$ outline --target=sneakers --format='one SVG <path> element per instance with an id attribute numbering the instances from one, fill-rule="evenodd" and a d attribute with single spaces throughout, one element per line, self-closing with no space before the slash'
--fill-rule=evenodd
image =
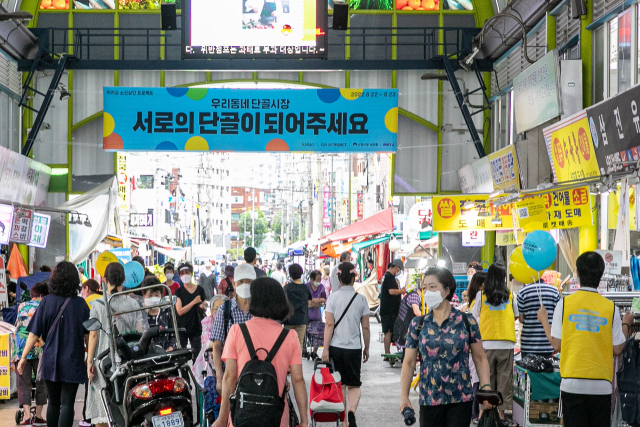
<path id="1" fill-rule="evenodd" d="M 356 422 L 355 416 L 354 412 L 350 411 L 348 413 L 348 426 L 351 427 L 357 427 Z"/>
<path id="2" fill-rule="evenodd" d="M 38 417 L 35 417 L 34 425 L 39 426 L 46 426 L 47 424 L 46 420 L 43 419 Z M 90 427 L 90 424 L 86 424 L 86 426 Z M 81 423 L 80 425 L 82 425 Z"/>

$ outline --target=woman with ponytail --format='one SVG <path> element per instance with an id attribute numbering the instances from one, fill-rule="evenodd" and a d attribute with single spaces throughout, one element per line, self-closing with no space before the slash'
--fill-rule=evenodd
<path id="1" fill-rule="evenodd" d="M 340 373 L 345 401 L 345 409 L 348 413 L 348 427 L 357 427 L 355 413 L 361 396 L 360 385 L 361 364 L 369 359 L 370 330 L 369 325 L 369 307 L 365 297 L 355 292 L 353 286 L 356 277 L 355 266 L 349 262 L 343 262 L 338 267 L 338 277 L 341 287 L 329 296 L 325 308 L 326 319 L 322 360 L 327 361 L 332 360 L 336 371 Z"/>

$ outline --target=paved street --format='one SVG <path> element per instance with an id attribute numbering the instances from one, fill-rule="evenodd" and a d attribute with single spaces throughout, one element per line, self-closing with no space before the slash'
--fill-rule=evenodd
<path id="1" fill-rule="evenodd" d="M 357 419 L 359 427 L 383 427 L 404 426 L 403 419 L 398 410 L 399 402 L 400 378 L 400 364 L 392 369 L 387 363 L 383 363 L 380 356 L 383 352 L 383 344 L 377 340 L 381 331 L 381 327 L 372 316 L 371 330 L 372 334 L 371 351 L 371 360 L 363 366 L 363 377 L 362 397 L 357 414 Z M 0 427 L 15 427 L 14 416 L 18 406 L 17 399 L 13 399 L 0 405 Z M 81 417 L 84 393 L 82 386 L 78 393 L 76 401 L 76 427 Z M 307 386 L 307 390 L 311 377 L 313 362 L 305 360 L 303 364 Z M 417 409 L 417 394 L 413 393 L 412 403 Z M 325 427 L 331 424 L 320 424 Z"/>

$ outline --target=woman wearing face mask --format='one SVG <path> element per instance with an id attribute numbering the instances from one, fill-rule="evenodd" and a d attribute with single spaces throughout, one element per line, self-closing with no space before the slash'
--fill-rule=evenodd
<path id="1" fill-rule="evenodd" d="M 171 290 L 172 295 L 176 295 L 175 294 L 177 290 L 180 286 L 177 282 L 173 281 L 174 275 L 174 264 L 170 263 L 166 263 L 164 266 L 164 274 L 166 278 L 166 282 L 165 283 Z"/>
<path id="2" fill-rule="evenodd" d="M 172 317 L 168 307 L 147 309 L 147 318 L 149 326 L 158 326 L 166 328 L 173 328 Z M 160 287 L 145 290 L 143 294 L 144 300 L 144 306 L 148 307 L 158 305 L 161 301 L 164 289 Z M 164 334 L 154 339 L 154 343 L 167 351 L 171 351 L 175 349 L 176 345 L 175 334 Z M 154 276 L 147 276 L 142 282 L 140 287 L 142 288 L 161 284 L 160 280 Z"/>
<path id="3" fill-rule="evenodd" d="M 516 340 L 515 331 L 515 320 L 519 315 L 517 300 L 507 287 L 506 280 L 506 268 L 500 264 L 492 264 L 488 270 L 484 286 L 484 290 L 477 293 L 476 300 L 471 312 L 475 318 L 479 320 L 481 334 L 483 338 L 483 346 L 486 352 L 490 368 L 490 387 L 502 393 L 504 404 L 499 408 L 500 418 L 504 420 L 504 411 L 512 409 L 512 395 L 514 348 Z M 480 383 L 484 383 L 481 379 Z"/>
<path id="4" fill-rule="evenodd" d="M 489 380 L 489 366 L 483 349 L 478 326 L 474 318 L 452 307 L 451 301 L 456 289 L 455 279 L 449 271 L 443 268 L 433 267 L 426 271 L 423 282 L 425 302 L 429 309 L 427 316 L 414 318 L 409 328 L 401 377 L 401 412 L 410 407 L 409 392 L 419 350 L 422 360 L 419 383 L 420 427 L 432 426 L 447 427 L 466 427 L 470 426 L 473 397 L 468 354 L 470 352 L 477 367 L 483 389 L 490 389 Z"/>
<path id="5" fill-rule="evenodd" d="M 91 279 L 87 279 L 82 285 L 81 291 L 81 295 L 85 300 L 91 310 L 93 303 L 96 299 L 102 298 L 102 292 L 100 292 L 100 287 L 99 283 L 95 280 Z"/>
<path id="6" fill-rule="evenodd" d="M 201 321 L 204 317 L 204 309 L 201 304 L 205 299 L 205 293 L 203 288 L 192 283 L 193 268 L 190 263 L 183 263 L 178 268 L 178 272 L 183 283 L 183 287 L 179 288 L 176 292 L 176 310 L 178 317 L 178 327 L 186 329 L 186 332 L 180 334 L 181 347 L 186 348 L 189 341 L 194 354 L 192 358 L 194 362 L 201 349 L 201 342 L 202 328 Z"/>
<path id="7" fill-rule="evenodd" d="M 318 348 L 324 344 L 324 330 L 325 326 L 322 317 L 321 309 L 326 301 L 327 297 L 325 288 L 321 283 L 321 274 L 318 270 L 310 272 L 310 280 L 307 284 L 311 293 L 312 297 L 308 310 L 309 316 L 309 322 L 307 328 L 311 348 L 313 347 L 312 359 L 316 359 Z"/>

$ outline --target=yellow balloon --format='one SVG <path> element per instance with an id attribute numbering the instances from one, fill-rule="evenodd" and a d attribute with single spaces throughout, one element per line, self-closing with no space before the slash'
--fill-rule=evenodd
<path id="1" fill-rule="evenodd" d="M 100 276 L 104 276 L 104 273 L 107 266 L 108 265 L 113 262 L 118 262 L 117 256 L 108 251 L 104 251 L 98 255 L 96 262 L 96 269 Z"/>
<path id="2" fill-rule="evenodd" d="M 518 246 L 511 254 L 509 260 L 509 269 L 514 278 L 523 284 L 527 284 L 535 282 L 540 278 L 539 273 L 535 270 L 528 266 L 524 259 L 522 252 L 522 247 Z"/>

